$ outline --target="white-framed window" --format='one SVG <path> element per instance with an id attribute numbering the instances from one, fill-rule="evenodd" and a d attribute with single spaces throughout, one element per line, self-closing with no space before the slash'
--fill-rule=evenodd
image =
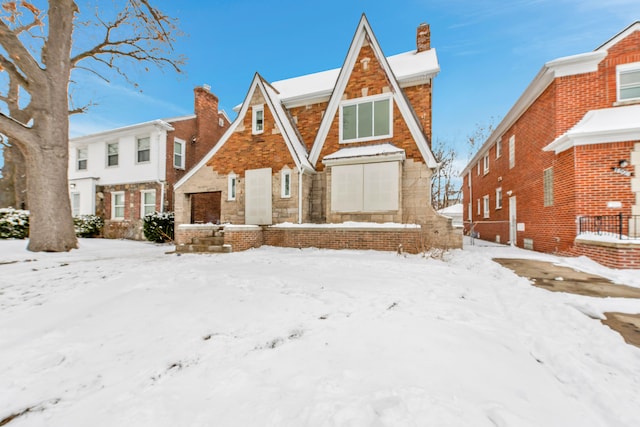
<path id="1" fill-rule="evenodd" d="M 478 216 L 481 215 L 481 201 L 478 197 L 477 202 L 477 214 Z"/>
<path id="2" fill-rule="evenodd" d="M 485 218 L 489 218 L 490 212 L 490 199 L 489 195 L 485 195 L 484 197 L 483 195 L 483 217 Z"/>
<path id="3" fill-rule="evenodd" d="M 225 123 L 224 120 L 225 119 L 221 117 L 218 119 L 218 123 L 219 127 L 223 127 Z"/>
<path id="4" fill-rule="evenodd" d="M 231 201 L 236 200 L 237 180 L 237 176 L 233 173 L 232 173 L 228 175 L 228 196 L 227 200 Z"/>
<path id="5" fill-rule="evenodd" d="M 468 221 L 472 221 L 472 203 L 470 202 L 469 201 L 467 209 L 468 213 L 467 218 L 468 216 Z"/>
<path id="6" fill-rule="evenodd" d="M 136 144 L 136 148 L 137 152 L 136 159 L 137 163 L 145 163 L 150 161 L 150 137 L 141 137 L 137 139 Z"/>
<path id="7" fill-rule="evenodd" d="M 76 217 L 80 215 L 80 193 L 78 192 L 75 192 L 71 193 L 71 200 L 72 214 L 75 218 Z"/>
<path id="8" fill-rule="evenodd" d="M 87 170 L 88 164 L 88 148 L 86 147 L 81 147 L 76 150 L 76 154 L 77 160 L 76 162 L 77 170 Z"/>
<path id="9" fill-rule="evenodd" d="M 515 167 L 515 135 L 512 135 L 509 139 L 509 167 L 510 169 L 514 167 Z"/>
<path id="10" fill-rule="evenodd" d="M 477 174 L 479 177 L 480 173 L 480 161 L 478 161 L 477 164 Z"/>
<path id="11" fill-rule="evenodd" d="M 618 101 L 636 100 L 640 100 L 640 62 L 618 65 L 616 69 L 617 73 L 617 85 Z"/>
<path id="12" fill-rule="evenodd" d="M 335 166 L 331 167 L 331 210 L 335 212 L 368 212 L 397 211 L 399 207 L 399 166 L 397 162 L 373 163 Z"/>
<path id="13" fill-rule="evenodd" d="M 503 188 L 500 187 L 496 188 L 496 209 L 502 209 L 502 189 Z"/>
<path id="14" fill-rule="evenodd" d="M 153 190 L 145 190 L 141 191 L 141 204 L 140 202 L 141 210 L 141 218 L 148 214 L 156 212 L 156 189 Z"/>
<path id="15" fill-rule="evenodd" d="M 467 185 L 470 189 L 471 187 L 471 171 L 469 171 L 468 174 L 468 181 Z"/>
<path id="16" fill-rule="evenodd" d="M 484 155 L 483 162 L 483 170 L 484 174 L 487 174 L 489 171 L 489 152 L 488 152 Z"/>
<path id="17" fill-rule="evenodd" d="M 496 159 L 501 157 L 502 153 L 502 140 L 500 139 L 499 138 L 496 142 Z"/>
<path id="18" fill-rule="evenodd" d="M 185 169 L 185 158 L 186 146 L 185 141 L 174 137 L 174 150 L 173 159 L 174 168 L 181 169 Z"/>
<path id="19" fill-rule="evenodd" d="M 390 93 L 377 95 L 345 101 L 340 105 L 340 142 L 348 143 L 351 142 L 358 142 L 391 137 L 393 132 L 392 119 L 392 97 Z"/>
<path id="20" fill-rule="evenodd" d="M 543 171 L 543 182 L 544 204 L 545 207 L 549 206 L 553 206 L 554 202 L 553 187 L 553 167 L 549 167 Z"/>
<path id="21" fill-rule="evenodd" d="M 107 167 L 113 167 L 118 166 L 119 162 L 119 145 L 117 141 L 112 143 L 107 143 L 106 147 L 107 151 Z"/>
<path id="22" fill-rule="evenodd" d="M 264 132 L 264 104 L 254 105 L 252 108 L 252 134 L 260 134 Z"/>
<path id="23" fill-rule="evenodd" d="M 281 197 L 284 198 L 290 198 L 291 196 L 291 170 L 289 169 L 283 169 L 281 172 Z"/>
<path id="24" fill-rule="evenodd" d="M 111 192 L 111 219 L 124 219 L 125 213 L 125 194 L 122 190 L 118 192 Z"/>

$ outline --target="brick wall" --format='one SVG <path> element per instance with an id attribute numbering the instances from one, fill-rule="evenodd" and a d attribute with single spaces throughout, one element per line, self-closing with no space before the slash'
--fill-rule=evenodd
<path id="1" fill-rule="evenodd" d="M 631 243 L 621 243 L 591 241 L 580 239 L 575 243 L 575 254 L 586 256 L 601 264 L 611 268 L 626 269 L 640 269 L 640 245 Z"/>

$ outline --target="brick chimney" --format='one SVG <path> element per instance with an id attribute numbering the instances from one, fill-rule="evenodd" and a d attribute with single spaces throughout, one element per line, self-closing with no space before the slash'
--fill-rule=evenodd
<path id="1" fill-rule="evenodd" d="M 416 45 L 417 49 L 417 53 L 425 51 L 430 50 L 430 28 L 429 24 L 425 23 L 421 23 L 417 28 Z"/>
<path id="2" fill-rule="evenodd" d="M 200 145 L 207 145 L 211 146 L 217 141 L 218 133 L 218 98 L 210 92 L 210 87 L 206 85 L 194 88 L 194 112 L 196 116 L 196 137 L 198 142 L 203 143 Z"/>

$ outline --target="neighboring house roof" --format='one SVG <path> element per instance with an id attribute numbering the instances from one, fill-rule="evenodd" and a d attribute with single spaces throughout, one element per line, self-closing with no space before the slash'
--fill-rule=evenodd
<path id="1" fill-rule="evenodd" d="M 577 124 L 544 148 L 545 151 L 553 151 L 559 153 L 575 146 L 592 144 L 640 140 L 640 105 L 632 105 L 628 106 L 616 107 L 588 111 Z"/>
<path id="2" fill-rule="evenodd" d="M 459 203 L 458 203 L 439 210 L 438 209 L 438 213 L 445 215 L 462 215 L 463 213 L 463 204 Z"/>
<path id="3" fill-rule="evenodd" d="M 606 57 L 609 49 L 635 31 L 640 31 L 640 21 L 636 21 L 593 51 L 560 58 L 547 62 L 541 69 L 536 76 L 474 156 L 461 172 L 461 176 L 467 173 L 477 161 L 483 157 L 485 151 L 493 145 L 524 113 L 552 82 L 555 78 L 565 76 L 597 71 L 598 64 Z"/>
<path id="4" fill-rule="evenodd" d="M 364 43 L 368 42 L 374 53 L 379 63 L 389 80 L 394 101 L 405 121 L 413 138 L 416 143 L 423 158 L 429 168 L 435 168 L 438 164 L 430 149 L 429 144 L 414 113 L 396 79 L 387 59 L 384 55 L 365 15 L 363 14 L 357 28 L 346 57 L 337 79 L 309 156 L 310 164 L 316 164 L 330 128 L 338 109 L 359 53 Z"/>
<path id="5" fill-rule="evenodd" d="M 111 135 L 135 132 L 147 127 L 157 127 L 163 130 L 170 131 L 175 129 L 170 124 L 163 120 L 156 120 L 140 123 L 112 129 L 87 135 L 72 138 L 68 141 L 71 143 L 81 143 L 90 142 L 96 139 L 103 139 Z"/>
<path id="6" fill-rule="evenodd" d="M 314 172 L 314 168 L 309 162 L 307 156 L 307 152 L 297 132 L 292 125 L 288 115 L 282 106 L 277 93 L 258 73 L 256 73 L 251 84 L 237 117 L 220 139 L 218 143 L 186 174 L 174 185 L 175 190 L 181 186 L 201 168 L 205 166 L 212 157 L 224 146 L 242 122 L 249 109 L 251 100 L 256 90 L 258 90 L 262 93 L 269 108 L 272 113 L 289 151 L 298 169 Z"/>

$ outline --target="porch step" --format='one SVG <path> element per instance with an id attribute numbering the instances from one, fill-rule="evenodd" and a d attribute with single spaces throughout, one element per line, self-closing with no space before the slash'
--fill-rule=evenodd
<path id="1" fill-rule="evenodd" d="M 220 246 L 224 244 L 224 236 L 210 236 L 212 237 L 207 237 L 193 238 L 191 244 L 196 245 L 216 246 Z"/>
<path id="2" fill-rule="evenodd" d="M 222 244 L 218 245 L 196 244 L 186 244 L 182 245 L 176 246 L 176 253 L 232 253 L 232 247 L 229 245 L 224 245 Z"/>

